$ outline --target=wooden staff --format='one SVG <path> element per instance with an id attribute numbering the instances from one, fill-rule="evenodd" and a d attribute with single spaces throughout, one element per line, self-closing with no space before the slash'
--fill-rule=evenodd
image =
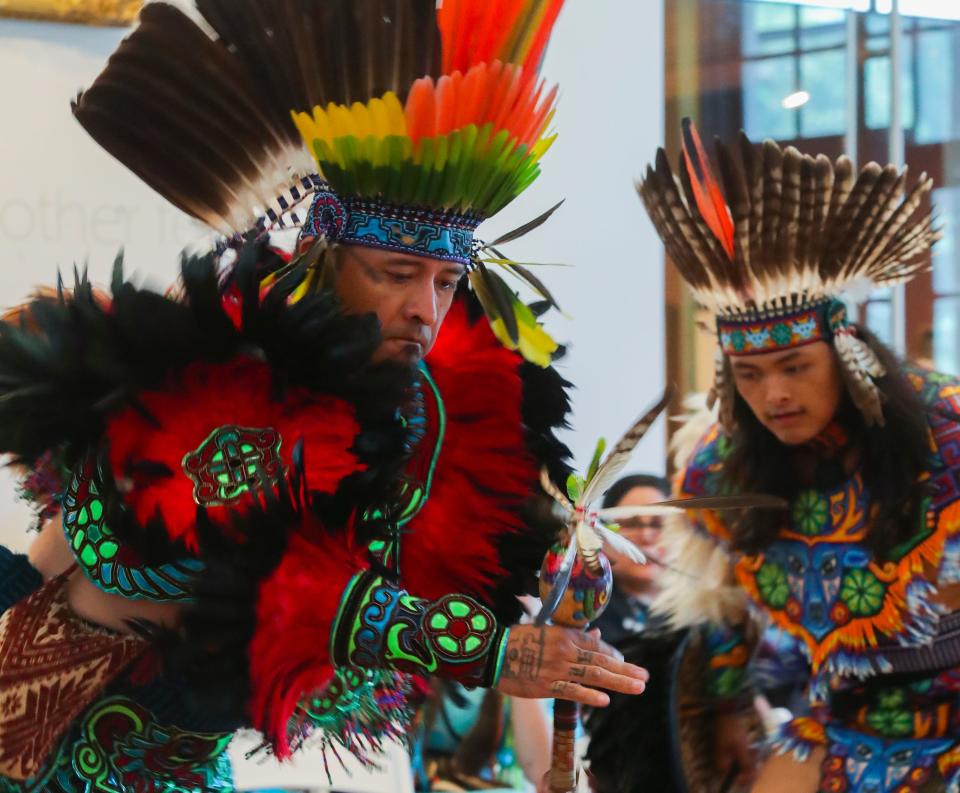
<path id="1" fill-rule="evenodd" d="M 553 624 L 583 630 L 599 617 L 609 602 L 613 581 L 611 567 L 602 552 L 586 560 L 578 554 L 567 587 L 552 616 Z M 576 734 L 579 721 L 579 704 L 568 700 L 554 699 L 554 726 L 550 780 L 550 793 L 574 793 L 577 787 L 578 773 L 576 758 Z M 545 599 L 555 583 L 567 543 L 557 543 L 548 551 L 541 570 L 540 581 L 541 598 Z"/>

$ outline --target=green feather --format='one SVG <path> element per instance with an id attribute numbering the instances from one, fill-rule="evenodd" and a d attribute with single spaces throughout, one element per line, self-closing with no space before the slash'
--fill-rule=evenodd
<path id="1" fill-rule="evenodd" d="M 606 441 L 604 438 L 600 438 L 598 442 L 592 459 L 588 471 L 586 480 L 588 483 L 592 481 L 600 467 L 601 458 L 606 448 Z"/>

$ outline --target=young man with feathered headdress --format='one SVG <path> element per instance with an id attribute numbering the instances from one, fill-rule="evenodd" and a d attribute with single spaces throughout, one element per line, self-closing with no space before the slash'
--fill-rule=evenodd
<path id="1" fill-rule="evenodd" d="M 405 728 L 413 680 L 434 675 L 527 697 L 559 696 L 603 706 L 603 688 L 639 694 L 647 677 L 592 636 L 551 627 L 517 626 L 518 601 L 558 530 L 548 510 L 538 509 L 542 468 L 562 482 L 567 452 L 554 435 L 569 409 L 562 380 L 549 365 L 556 346 L 494 269 L 510 270 L 550 299 L 542 282 L 498 250 L 512 235 L 484 247 L 473 238 L 476 227 L 522 192 L 537 175 L 555 98 L 538 79 L 539 62 L 562 0 L 444 0 L 285 0 L 199 0 L 202 26 L 170 4 L 150 2 L 95 84 L 75 102 L 75 116 L 99 143 L 172 202 L 226 237 L 218 254 L 185 259 L 177 299 L 136 287 L 117 267 L 108 299 L 85 282 L 24 307 L 19 321 L 0 325 L 0 449 L 35 470 L 26 488 L 47 496 L 44 527 L 28 558 L 0 550 L 0 790 L 230 790 L 224 749 L 237 726 L 255 726 L 281 757 L 311 738 L 365 756 Z M 289 260 L 268 246 L 265 231 L 290 224 L 302 226 L 300 253 Z"/>
<path id="2" fill-rule="evenodd" d="M 864 283 L 880 287 L 901 284 L 922 268 L 936 235 L 928 204 L 931 181 L 926 175 L 909 184 L 906 169 L 869 163 L 857 173 L 849 158 L 811 157 L 767 141 L 759 148 L 743 137 L 732 147 L 717 143 L 719 180 L 693 127 L 687 122 L 679 169 L 673 172 L 662 149 L 638 189 L 671 258 L 699 302 L 715 313 L 720 348 L 712 397 L 719 408 L 718 421 L 679 444 L 677 489 L 682 495 L 755 490 L 788 498 L 790 512 L 748 512 L 733 521 L 708 512 L 697 522 L 677 522 L 666 533 L 672 567 L 659 604 L 679 626 L 707 622 L 707 677 L 700 701 L 714 715 L 717 762 L 746 784 L 754 777 L 755 761 L 748 730 L 750 615 L 760 616 L 798 639 L 809 663 L 808 712 L 783 726 L 754 790 L 862 791 L 955 790 L 960 782 L 960 713 L 957 678 L 960 650 L 956 639 L 960 495 L 955 445 L 960 429 L 960 382 L 901 362 L 865 328 L 850 321 L 842 294 Z"/>

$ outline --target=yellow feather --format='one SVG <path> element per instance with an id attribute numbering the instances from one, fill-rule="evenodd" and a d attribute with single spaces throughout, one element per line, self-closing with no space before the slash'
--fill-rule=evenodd
<path id="1" fill-rule="evenodd" d="M 519 351 L 526 360 L 542 368 L 547 368 L 551 363 L 553 354 L 558 348 L 557 342 L 539 325 L 530 326 L 524 323 L 519 323 Z"/>
<path id="2" fill-rule="evenodd" d="M 349 112 L 352 124 L 352 134 L 357 138 L 362 140 L 374 134 L 374 126 L 372 116 L 366 105 L 360 102 L 354 102 L 351 107 Z"/>
<path id="3" fill-rule="evenodd" d="M 339 105 L 335 105 L 331 103 L 327 109 L 327 114 L 330 122 L 331 132 L 331 138 L 346 137 L 353 134 L 353 118 L 350 111 L 346 107 Z"/>
<path id="4" fill-rule="evenodd" d="M 522 355 L 524 359 L 542 368 L 548 367 L 552 361 L 552 355 L 558 348 L 558 343 L 535 321 L 529 322 L 527 317 L 521 311 L 518 315 L 518 326 L 519 334 L 518 343 L 513 343 L 506 329 L 504 321 L 500 318 L 493 320 L 489 323 L 494 334 L 500 343 L 509 349 L 517 351 Z"/>
<path id="5" fill-rule="evenodd" d="M 312 143 L 319 135 L 318 126 L 310 115 L 302 112 L 291 112 L 292 118 L 302 138 L 309 148 L 313 148 Z"/>
<path id="6" fill-rule="evenodd" d="M 369 108 L 372 125 L 372 134 L 381 139 L 391 136 L 405 134 L 405 130 L 396 130 L 391 127 L 391 116 L 387 104 L 384 99 L 374 98 L 369 102 Z"/>
<path id="7" fill-rule="evenodd" d="M 517 346 L 512 340 L 506 329 L 505 323 L 501 318 L 489 321 L 490 326 L 497 340 L 506 348 L 512 350 L 516 350 Z"/>
<path id="8" fill-rule="evenodd" d="M 329 118 L 327 114 L 321 106 L 315 106 L 313 112 L 313 119 L 317 132 L 317 137 L 327 141 L 332 140 L 332 135 Z"/>
<path id="9" fill-rule="evenodd" d="M 533 147 L 531 152 L 537 161 L 550 149 L 557 137 L 557 134 L 553 134 L 538 141 Z"/>
<path id="10" fill-rule="evenodd" d="M 395 135 L 406 135 L 408 129 L 405 111 L 396 94 L 392 91 L 384 94 L 383 99 L 384 104 L 388 113 L 390 134 Z"/>

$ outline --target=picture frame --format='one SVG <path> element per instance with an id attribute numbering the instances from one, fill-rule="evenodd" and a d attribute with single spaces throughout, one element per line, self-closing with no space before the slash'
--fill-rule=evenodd
<path id="1" fill-rule="evenodd" d="M 129 26 L 134 22 L 144 0 L 0 0 L 0 18 L 13 18 L 101 26 Z"/>

